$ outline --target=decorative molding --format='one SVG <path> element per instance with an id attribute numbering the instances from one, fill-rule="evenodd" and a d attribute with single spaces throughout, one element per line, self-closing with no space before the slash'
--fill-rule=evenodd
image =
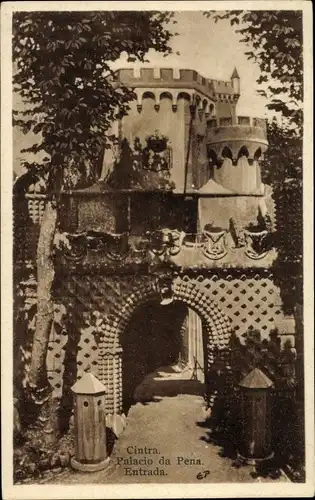
<path id="1" fill-rule="evenodd" d="M 286 342 L 289 335 L 295 335 L 294 323 L 291 318 L 287 319 L 283 314 L 279 289 L 273 282 L 273 275 L 265 270 L 218 269 L 211 273 L 197 269 L 186 274 L 177 269 L 176 273 L 165 268 L 153 273 L 118 275 L 115 271 L 110 275 L 90 274 L 83 276 L 76 275 L 66 277 L 63 273 L 59 291 L 54 290 L 54 301 L 61 301 L 65 306 L 69 301 L 83 317 L 90 318 L 93 312 L 96 319 L 87 321 L 82 329 L 77 357 L 79 377 L 88 366 L 102 381 L 107 380 L 109 395 L 106 411 L 119 413 L 121 404 L 121 348 L 120 337 L 134 312 L 138 307 L 153 299 L 159 302 L 165 298 L 183 302 L 196 312 L 203 320 L 208 347 L 208 370 L 217 358 L 217 349 L 223 356 L 227 355 L 226 364 L 230 365 L 227 348 L 232 330 L 241 335 L 250 328 L 259 329 L 264 339 L 272 329 L 278 327 Z M 54 394 L 60 395 L 62 389 L 63 349 L 67 336 L 66 331 L 60 335 L 52 334 L 49 351 L 49 380 L 54 389 Z M 164 283 L 167 293 L 161 296 Z"/>
<path id="2" fill-rule="evenodd" d="M 206 237 L 206 241 L 202 247 L 203 253 L 207 258 L 214 260 L 218 260 L 224 257 L 227 253 L 228 249 L 227 250 L 226 237 L 227 231 L 223 230 L 214 232 L 215 231 L 206 230 L 202 232 L 205 239 Z"/>
<path id="3" fill-rule="evenodd" d="M 155 231 L 154 233 L 148 233 L 150 244 L 149 246 L 154 254 L 160 256 L 164 254 L 174 256 L 180 252 L 185 234 L 186 233 L 175 230 L 164 228 L 165 229 Z"/>
<path id="4" fill-rule="evenodd" d="M 154 79 L 161 79 L 161 68 L 157 67 L 154 67 L 153 69 Z"/>
<path id="5" fill-rule="evenodd" d="M 257 232 L 250 231 L 248 230 L 244 230 L 245 244 L 245 253 L 248 257 L 252 259 L 257 260 L 263 259 L 267 255 L 269 251 L 267 247 L 267 243 L 268 231 L 264 230 Z"/>
<path id="6" fill-rule="evenodd" d="M 61 251 L 64 258 L 74 264 L 77 264 L 83 261 L 87 255 L 87 250 L 99 251 L 103 251 L 110 260 L 116 261 L 120 261 L 125 258 L 129 250 L 128 239 L 128 233 L 117 234 L 101 233 L 91 231 L 78 234 L 63 233 L 63 237 L 67 240 L 68 244 L 63 244 Z"/>
<path id="7" fill-rule="evenodd" d="M 150 96 L 154 102 L 153 106 L 157 113 L 160 111 L 161 100 L 165 98 L 170 101 L 173 112 L 176 112 L 178 108 L 178 101 L 183 98 L 184 98 L 192 104 L 196 98 L 200 105 L 200 111 L 203 116 L 206 112 L 209 116 L 210 110 L 214 110 L 214 101 L 197 90 L 193 89 L 175 89 L 171 87 L 153 87 L 139 87 L 134 90 L 137 96 L 137 109 L 140 114 L 143 108 L 143 102 L 144 96 Z"/>

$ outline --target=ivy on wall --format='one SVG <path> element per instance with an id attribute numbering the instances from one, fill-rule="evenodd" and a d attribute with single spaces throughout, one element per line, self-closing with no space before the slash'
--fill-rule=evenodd
<path id="1" fill-rule="evenodd" d="M 261 333 L 258 329 L 250 328 L 243 335 L 243 339 L 241 339 L 234 334 L 231 338 L 231 362 L 234 380 L 235 384 L 239 383 L 243 377 L 247 375 L 252 369 L 256 367 L 261 369 L 274 383 L 276 389 L 294 389 L 296 384 L 295 377 L 295 353 L 289 340 L 282 346 L 279 333 L 277 329 L 271 330 L 268 339 L 262 339 Z"/>
<path id="2" fill-rule="evenodd" d="M 274 120 L 268 127 L 268 134 L 269 148 L 262 163 L 262 173 L 263 181 L 272 186 L 276 209 L 276 231 L 274 237 L 274 243 L 278 252 L 278 257 L 273 266 L 276 284 L 280 287 L 284 310 L 285 314 L 293 314 L 295 306 L 303 303 L 303 193 L 302 186 L 303 182 L 302 161 L 302 138 L 295 130 L 281 127 Z"/>

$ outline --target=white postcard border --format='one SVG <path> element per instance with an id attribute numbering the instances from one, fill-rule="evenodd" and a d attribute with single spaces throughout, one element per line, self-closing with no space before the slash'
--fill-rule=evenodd
<path id="1" fill-rule="evenodd" d="M 2 441 L 1 445 L 3 498 L 10 500 L 88 498 L 116 499 L 133 498 L 187 498 L 308 497 L 314 494 L 314 319 L 313 244 L 313 130 L 312 111 L 313 107 L 312 52 L 312 3 L 307 1 L 250 1 L 239 1 L 240 10 L 303 10 L 304 60 L 304 98 L 305 119 L 303 164 L 304 170 L 304 280 L 305 299 L 304 303 L 305 359 L 306 466 L 306 483 L 261 483 L 243 484 L 235 483 L 213 484 L 161 484 L 115 485 L 111 484 L 70 486 L 52 485 L 13 485 L 13 445 L 12 441 L 13 423 L 12 375 L 13 371 L 12 348 L 12 204 L 12 168 L 13 160 L 12 123 L 12 65 L 11 30 L 12 11 L 59 10 L 64 11 L 79 10 L 224 10 L 235 9 L 235 1 L 157 2 L 17 2 L 7 2 L 2 4 L 1 15 L 1 43 L 2 49 L 1 68 L 2 72 L 1 101 L 2 135 L 1 150 L 2 169 L 1 174 L 1 254 L 2 300 L 1 304 L 2 344 L 1 356 L 2 430 Z"/>

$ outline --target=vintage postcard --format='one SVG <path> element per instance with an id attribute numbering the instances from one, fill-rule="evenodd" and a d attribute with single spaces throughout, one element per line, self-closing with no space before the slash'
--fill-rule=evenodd
<path id="1" fill-rule="evenodd" d="M 221 2 L 4 2 L 1 13 L 2 61 L 2 427 L 2 482 L 4 499 L 133 498 L 305 497 L 314 495 L 313 262 L 313 154 L 312 7 L 309 1 Z"/>

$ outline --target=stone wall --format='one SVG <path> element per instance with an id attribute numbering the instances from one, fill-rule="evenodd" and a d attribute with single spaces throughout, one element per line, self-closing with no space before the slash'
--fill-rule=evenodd
<path id="1" fill-rule="evenodd" d="M 77 303 L 77 309 L 83 318 L 87 319 L 86 323 L 80 326 L 77 360 L 77 377 L 81 377 L 85 370 L 89 369 L 97 375 L 108 388 L 107 411 L 111 413 L 120 413 L 122 409 L 122 352 L 121 337 L 135 311 L 149 300 L 160 300 L 156 279 L 153 275 L 107 276 L 80 276 L 76 275 L 63 282 L 58 294 L 63 302 L 69 301 Z M 267 273 L 255 274 L 221 272 L 215 274 L 211 273 L 184 275 L 174 278 L 173 287 L 175 300 L 182 302 L 199 315 L 205 327 L 203 333 L 206 337 L 208 361 L 206 372 L 210 373 L 215 365 L 218 352 L 224 353 L 229 344 L 230 335 L 233 331 L 240 337 L 250 328 L 259 329 L 263 338 L 267 338 L 271 330 L 278 327 L 283 344 L 289 340 L 294 349 L 294 323 L 291 318 L 285 318 L 282 312 L 279 291 L 274 284 L 272 275 Z M 61 396 L 62 386 L 63 361 L 65 353 L 66 337 L 63 332 L 58 335 L 53 332 L 51 337 L 48 360 L 49 378 L 56 396 Z M 99 318 L 92 326 L 90 317 L 93 313 Z M 230 365 L 226 358 L 226 369 Z"/>
<path id="2" fill-rule="evenodd" d="M 132 148 L 136 138 L 139 138 L 144 148 L 146 145 L 146 137 L 154 134 L 156 129 L 170 140 L 168 144 L 172 152 L 172 158 L 171 179 L 175 184 L 177 189 L 182 190 L 184 183 L 185 145 L 185 111 L 188 106 L 186 99 L 178 98 L 177 111 L 173 113 L 172 106 L 172 101 L 167 97 L 160 99 L 160 107 L 157 112 L 154 107 L 155 102 L 150 94 L 146 94 L 142 100 L 142 109 L 139 115 L 136 102 L 129 103 L 131 108 L 129 115 L 123 118 L 122 123 L 122 136 L 127 139 Z"/>

